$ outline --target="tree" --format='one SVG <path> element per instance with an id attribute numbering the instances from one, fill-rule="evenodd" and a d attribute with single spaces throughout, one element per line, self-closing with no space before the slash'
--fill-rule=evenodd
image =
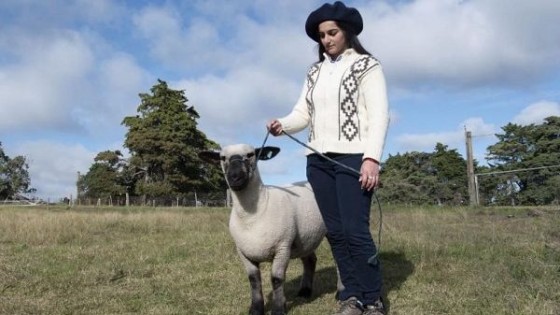
<path id="1" fill-rule="evenodd" d="M 0 141 L 0 199 L 6 199 L 13 198 L 19 194 L 34 193 L 35 189 L 30 187 L 31 182 L 28 170 L 28 165 L 25 157 L 19 156 L 12 158 L 6 155 L 2 147 L 2 143 Z"/>
<path id="2" fill-rule="evenodd" d="M 383 165 L 382 170 L 382 180 L 383 188 L 379 190 L 379 196 L 384 200 L 391 203 L 420 204 L 430 203 L 428 195 L 426 190 L 426 186 L 430 186 L 434 180 L 430 178 L 430 172 L 426 166 L 429 158 L 429 154 L 421 152 L 407 152 L 407 153 L 390 156 Z"/>
<path id="3" fill-rule="evenodd" d="M 534 146 L 532 155 L 521 164 L 526 168 L 533 168 L 545 166 L 556 166 L 560 164 L 560 117 L 556 116 L 552 116 L 545 119 L 542 125 L 533 126 L 532 139 Z M 519 198 L 521 202 L 529 204 L 549 204 L 554 201 L 558 202 L 560 199 L 559 188 L 560 176 L 559 167 L 547 168 L 524 174 L 518 174 L 525 180 L 525 189 L 520 194 Z"/>
<path id="4" fill-rule="evenodd" d="M 112 199 L 113 196 L 123 195 L 126 191 L 126 187 L 123 183 L 122 176 L 122 170 L 125 165 L 122 158 L 122 153 L 118 150 L 114 151 L 105 151 L 98 153 L 94 159 L 94 163 L 86 174 L 80 178 L 78 185 L 83 193 L 83 197 L 96 198 L 107 198 Z"/>
<path id="5" fill-rule="evenodd" d="M 388 157 L 382 168 L 383 187 L 379 192 L 379 196 L 385 201 L 397 203 L 426 204 L 461 204 L 464 200 L 467 191 L 466 162 L 456 150 L 449 150 L 447 146 L 437 142 L 433 153 L 417 152 L 409 152 Z"/>
<path id="6" fill-rule="evenodd" d="M 502 127 L 503 133 L 495 135 L 499 140 L 497 143 L 487 148 L 488 153 L 486 158 L 492 168 L 503 169 L 504 170 L 513 166 L 518 167 L 521 162 L 527 159 L 532 153 L 531 135 L 530 134 L 532 127 L 508 123 L 506 126 Z"/>
<path id="7" fill-rule="evenodd" d="M 494 185 L 485 187 L 491 190 L 484 193 L 492 197 L 490 201 L 499 204 L 505 203 L 510 204 L 549 204 L 560 199 L 556 183 L 560 180 L 557 166 L 560 160 L 560 117 L 552 116 L 545 119 L 543 123 L 538 125 L 533 124 L 524 126 L 510 123 L 502 127 L 503 133 L 495 135 L 500 139 L 496 144 L 492 145 L 487 148 L 488 153 L 487 158 L 491 167 L 490 171 L 507 171 L 536 169 L 532 171 L 523 171 L 509 173 L 493 177 Z"/>
<path id="8" fill-rule="evenodd" d="M 144 170 L 143 175 L 145 180 L 137 182 L 136 193 L 155 197 L 160 196 L 180 195 L 199 190 L 208 191 L 218 187 L 225 190 L 225 183 L 217 166 L 205 164 L 198 158 L 197 153 L 202 150 L 220 148 L 217 144 L 207 138 L 205 134 L 197 129 L 197 120 L 200 116 L 193 106 L 188 106 L 184 91 L 170 89 L 165 81 L 159 80 L 151 89 L 151 93 L 140 93 L 141 102 L 137 109 L 138 115 L 125 117 L 122 123 L 128 128 L 124 144 L 131 152 L 130 167 Z"/>
<path id="9" fill-rule="evenodd" d="M 466 162 L 457 151 L 457 149 L 449 150 L 447 145 L 437 143 L 433 154 L 431 158 L 431 162 L 435 172 L 437 180 L 436 189 L 435 193 L 438 204 L 462 204 L 468 193 L 467 183 Z"/>

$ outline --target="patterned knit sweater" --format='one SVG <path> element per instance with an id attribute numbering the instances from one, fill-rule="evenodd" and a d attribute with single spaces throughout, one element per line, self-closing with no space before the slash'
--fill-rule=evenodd
<path id="1" fill-rule="evenodd" d="M 309 126 L 308 145 L 323 153 L 364 153 L 363 158 L 372 158 L 380 162 L 389 122 L 388 104 L 385 81 L 381 66 L 375 58 L 367 55 L 360 55 L 352 49 L 348 49 L 335 60 L 331 60 L 327 55 L 324 61 L 313 65 L 308 72 L 306 81 L 301 94 L 291 113 L 279 120 L 284 131 L 290 134 L 298 132 Z M 307 150 L 305 154 L 311 154 L 311 150 Z"/>

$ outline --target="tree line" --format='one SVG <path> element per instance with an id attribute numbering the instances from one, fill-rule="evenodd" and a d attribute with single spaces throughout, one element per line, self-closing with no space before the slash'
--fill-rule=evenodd
<path id="1" fill-rule="evenodd" d="M 136 115 L 125 117 L 121 124 L 127 128 L 123 146 L 130 152 L 126 158 L 120 150 L 107 150 L 98 153 L 88 171 L 79 175 L 77 183 L 78 198 L 104 200 L 140 198 L 146 203 L 155 198 L 183 198 L 197 193 L 224 197 L 226 185 L 218 165 L 209 164 L 200 160 L 197 154 L 200 150 L 219 149 L 219 145 L 198 129 L 197 121 L 200 117 L 194 106 L 189 105 L 184 91 L 169 88 L 165 81 L 158 80 L 148 93 L 141 93 Z M 481 205 L 546 205 L 559 202 L 560 198 L 560 117 L 552 116 L 545 119 L 542 124 L 520 125 L 509 123 L 496 136 L 499 141 L 487 148 L 485 165 L 481 165 L 475 160 L 474 167 L 478 180 L 478 194 Z M 382 202 L 397 204 L 411 204 L 463 205 L 468 203 L 467 161 L 456 151 L 441 143 L 437 143 L 432 152 L 409 152 L 390 155 L 382 165 L 382 187 L 377 194 Z M 11 159 L 4 154 L 0 144 L 0 198 L 10 198 L 17 194 L 34 192 L 31 186 L 25 158 L 21 156 Z"/>
<path id="2" fill-rule="evenodd" d="M 475 160 L 474 165 L 477 181 L 477 189 L 480 205 L 542 205 L 557 204 L 560 200 L 560 117 L 552 116 L 545 119 L 542 124 L 520 125 L 509 123 L 501 128 L 502 132 L 497 134 L 498 142 L 488 147 L 486 154 L 487 165 L 480 165 Z M 383 201 L 399 204 L 425 204 L 454 205 L 467 204 L 469 199 L 466 166 L 466 161 L 455 149 L 451 150 L 444 144 L 437 143 L 433 152 L 410 152 L 390 156 L 383 165 L 381 173 L 384 186 L 378 193 Z"/>

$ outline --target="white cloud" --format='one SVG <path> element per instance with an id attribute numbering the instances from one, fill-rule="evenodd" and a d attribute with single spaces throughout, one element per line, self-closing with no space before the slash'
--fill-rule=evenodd
<path id="1" fill-rule="evenodd" d="M 479 117 L 472 117 L 474 118 L 469 118 L 463 121 L 460 125 L 464 126 L 464 129 L 471 132 L 474 137 L 479 137 L 491 135 L 495 134 L 497 131 L 497 127 L 493 124 L 485 122 L 483 118 Z"/>
<path id="2" fill-rule="evenodd" d="M 532 104 L 525 108 L 517 115 L 513 118 L 512 123 L 521 125 L 540 124 L 544 123 L 544 119 L 550 116 L 560 116 L 560 104 L 556 102 L 548 101 L 539 101 L 539 102 Z"/>
<path id="3" fill-rule="evenodd" d="M 406 133 L 401 135 L 397 137 L 397 141 L 404 151 L 423 151 L 430 152 L 434 150 L 435 144 L 439 142 L 448 145 L 451 143 L 456 143 L 459 139 L 461 135 L 459 131 L 452 131 L 448 132 L 433 133 L 419 134 L 414 134 Z"/>
<path id="4" fill-rule="evenodd" d="M 396 141 L 399 147 L 405 152 L 416 151 L 431 152 L 437 142 L 445 144 L 451 148 L 455 148 L 464 153 L 465 147 L 465 130 L 472 132 L 475 159 L 482 161 L 485 159 L 486 147 L 497 142 L 495 135 L 502 132 L 497 126 L 491 123 L 487 122 L 481 117 L 473 117 L 465 120 L 459 124 L 456 130 L 452 131 L 435 132 L 420 134 L 406 133 L 396 137 Z M 522 125 L 537 124 L 542 124 L 545 118 L 551 116 L 560 116 L 560 103 L 549 101 L 540 101 L 529 105 L 518 114 L 510 122 Z"/>
<path id="5" fill-rule="evenodd" d="M 152 84 L 150 76 L 130 54 L 113 51 L 101 37 L 72 31 L 58 31 L 35 35 L 26 30 L 17 30 L 0 35 L 0 46 L 5 54 L 13 56 L 14 62 L 0 65 L 0 131 L 24 132 L 57 132 L 77 134 L 89 134 L 95 137 L 109 138 L 113 142 L 115 135 L 122 135 L 121 120 L 128 115 L 133 115 L 139 102 L 138 94 Z"/>
<path id="6" fill-rule="evenodd" d="M 560 2 L 545 0 L 534 2 L 495 0 L 456 1 L 452 0 L 419 0 L 390 6 L 385 2 L 372 1 L 363 9 L 365 24 L 363 40 L 381 60 L 392 82 L 397 85 L 412 87 L 435 82 L 451 86 L 516 85 L 527 85 L 560 67 L 560 43 L 557 39 L 560 32 L 560 25 L 556 22 L 560 6 Z"/>
<path id="7" fill-rule="evenodd" d="M 303 79 L 305 67 L 315 60 L 312 43 L 302 34 L 302 25 L 290 23 L 294 15 L 286 9 L 274 10 L 281 5 L 267 3 L 255 8 L 259 13 L 270 17 L 270 19 L 257 20 L 252 16 L 248 1 L 235 6 L 210 2 L 198 2 L 187 8 L 178 7 L 168 4 L 161 6 L 148 6 L 133 16 L 133 21 L 141 37 L 145 39 L 153 57 L 170 69 L 181 72 L 184 77 L 190 78 L 197 77 L 200 73 L 221 75 L 225 72 L 234 71 L 241 67 L 257 67 L 274 69 L 284 75 L 293 75 L 295 70 Z M 181 10 L 190 10 L 189 17 L 181 16 Z M 297 22 L 303 24 L 301 20 Z"/>
<path id="8" fill-rule="evenodd" d="M 278 76 L 267 69 L 246 68 L 232 72 L 221 78 L 210 76 L 194 81 L 181 81 L 176 84 L 179 89 L 184 89 L 186 94 L 190 101 L 201 115 L 201 130 L 212 130 L 209 136 L 217 138 L 220 142 L 236 143 L 242 135 L 256 134 L 265 136 L 265 125 L 267 120 L 287 114 L 295 103 L 299 94 L 301 86 L 283 77 Z"/>
<path id="9" fill-rule="evenodd" d="M 57 201 L 64 197 L 76 196 L 76 190 L 77 172 L 86 173 L 93 162 L 93 159 L 97 153 L 90 151 L 80 144 L 63 144 L 57 141 L 45 140 L 22 142 L 14 149 L 14 156 L 19 155 L 25 156 L 29 165 L 29 171 L 31 179 L 31 186 L 37 190 L 35 195 L 46 200 Z"/>
<path id="10" fill-rule="evenodd" d="M 397 137 L 397 142 L 404 151 L 415 151 L 432 152 L 437 142 L 447 145 L 451 148 L 455 148 L 461 151 L 465 148 L 465 131 L 471 131 L 473 137 L 481 137 L 495 134 L 497 132 L 496 127 L 492 124 L 485 122 L 483 118 L 477 117 L 473 117 L 465 120 L 458 125 L 456 130 L 450 131 L 436 132 L 421 134 L 415 134 L 407 133 Z"/>
<path id="11" fill-rule="evenodd" d="M 78 33 L 69 31 L 60 33 L 51 37 L 34 37 L 28 34 L 21 39 L 12 38 L 9 42 L 13 44 L 9 49 L 12 54 L 20 56 L 18 62 L 4 66 L 0 65 L 0 100 L 3 104 L 0 108 L 0 130 L 28 128 L 47 128 L 57 125 L 68 125 L 73 106 L 72 100 L 78 95 L 83 96 L 88 84 L 84 79 L 93 66 L 93 55 L 87 44 L 83 40 Z M 1 45 L 5 50 L 9 47 Z"/>
<path id="12" fill-rule="evenodd" d="M 93 92 L 89 100 L 84 100 L 79 108 L 75 110 L 75 119 L 94 137 L 100 136 L 114 138 L 110 133 L 122 135 L 123 128 L 120 125 L 125 116 L 132 116 L 136 114 L 136 109 L 140 102 L 139 93 L 147 91 L 155 82 L 151 82 L 150 75 L 142 68 L 138 65 L 132 56 L 124 53 L 115 53 L 103 59 L 98 59 L 95 73 L 96 77 L 92 82 L 92 88 Z"/>
<path id="13" fill-rule="evenodd" d="M 45 31 L 45 29 L 59 25 L 64 25 L 78 21 L 92 23 L 114 23 L 119 21 L 121 15 L 126 13 L 126 9 L 115 1 L 107 0 L 75 0 L 71 1 L 65 0 L 35 1 L 5 0 L 0 2 L 0 10 L 9 13 L 4 21 L 25 25 L 26 27 L 35 29 L 39 32 Z"/>
<path id="14" fill-rule="evenodd" d="M 172 7 L 157 7 L 151 6 L 142 10 L 133 17 L 133 21 L 143 37 L 148 40 L 148 45 L 153 56 L 168 67 L 178 67 L 183 70 L 203 70 L 221 69 L 228 64 L 228 57 L 222 43 L 228 39 L 221 39 L 216 24 L 202 18 L 193 18 L 185 21 Z"/>

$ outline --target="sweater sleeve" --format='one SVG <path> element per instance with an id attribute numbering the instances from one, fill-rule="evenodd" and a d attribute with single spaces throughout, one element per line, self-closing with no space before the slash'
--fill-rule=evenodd
<path id="1" fill-rule="evenodd" d="M 364 154 L 363 158 L 371 158 L 380 162 L 382 155 L 389 123 L 389 108 L 385 80 L 381 65 L 378 65 L 363 76 L 361 83 L 361 92 L 365 105 L 367 113 L 368 127 L 365 142 Z"/>
<path id="2" fill-rule="evenodd" d="M 278 121 L 282 124 L 282 128 L 286 133 L 291 134 L 296 133 L 306 128 L 309 124 L 311 118 L 307 104 L 306 97 L 308 89 L 307 85 L 305 82 L 298 100 L 290 113 L 286 116 L 278 119 Z"/>

